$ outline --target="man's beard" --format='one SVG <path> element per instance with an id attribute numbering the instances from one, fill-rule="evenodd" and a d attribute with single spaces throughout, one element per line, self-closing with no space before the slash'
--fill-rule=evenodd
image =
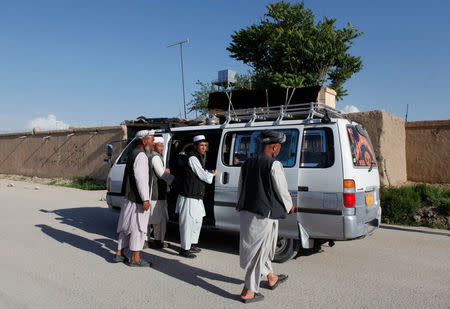
<path id="1" fill-rule="evenodd" d="M 151 154 L 151 150 L 152 151 L 149 146 L 150 145 L 146 145 L 144 148 L 147 155 Z"/>

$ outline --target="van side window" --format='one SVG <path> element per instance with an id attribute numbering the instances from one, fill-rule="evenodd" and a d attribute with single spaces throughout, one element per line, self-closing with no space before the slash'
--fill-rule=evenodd
<path id="1" fill-rule="evenodd" d="M 261 132 L 261 130 L 255 130 L 257 131 L 252 131 L 230 132 L 225 135 L 222 150 L 222 161 L 225 166 L 240 166 L 248 159 L 253 157 L 262 151 L 262 146 L 257 139 Z M 295 129 L 285 129 L 283 130 L 275 130 L 286 135 L 286 141 L 282 146 L 281 150 L 277 158 L 282 163 L 284 167 L 293 167 L 296 162 L 299 132 Z"/>
<path id="2" fill-rule="evenodd" d="M 365 129 L 360 125 L 348 125 L 347 128 L 348 137 L 350 142 L 352 157 L 354 166 L 377 166 L 376 160 L 371 142 L 369 137 Z"/>
<path id="3" fill-rule="evenodd" d="M 335 160 L 333 132 L 330 128 L 316 128 L 312 129 L 305 129 L 303 135 L 302 149 L 301 156 L 300 167 L 305 168 L 327 168 L 333 165 Z"/>

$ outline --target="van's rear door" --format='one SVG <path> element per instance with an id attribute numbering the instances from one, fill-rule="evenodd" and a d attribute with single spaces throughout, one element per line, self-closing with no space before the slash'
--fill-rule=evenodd
<path id="1" fill-rule="evenodd" d="M 336 123 L 324 124 L 318 123 L 316 124 L 305 125 L 302 138 L 302 147 L 299 170 L 298 217 L 298 221 L 306 231 L 309 238 L 342 239 L 344 235 L 342 217 L 342 185 L 343 181 L 342 170 L 342 163 L 339 131 Z"/>

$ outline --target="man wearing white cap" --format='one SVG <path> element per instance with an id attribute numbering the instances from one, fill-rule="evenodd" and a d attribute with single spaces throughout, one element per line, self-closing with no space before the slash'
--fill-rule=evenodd
<path id="1" fill-rule="evenodd" d="M 246 160 L 242 166 L 239 180 L 237 209 L 240 213 L 240 267 L 246 269 L 245 282 L 240 297 L 242 302 L 247 303 L 263 300 L 264 296 L 258 292 L 262 275 L 268 278 L 268 288 L 272 290 L 277 288 L 279 284 L 287 280 L 288 276 L 284 274 L 275 275 L 273 271 L 271 261 L 274 257 L 278 234 L 278 219 L 285 218 L 287 213 L 292 214 L 295 209 L 288 188 L 281 161 L 274 160 L 281 150 L 281 145 L 287 139 L 283 133 L 271 130 L 265 130 L 258 137 L 259 141 L 263 146 L 263 151 L 253 158 Z"/>
<path id="2" fill-rule="evenodd" d="M 164 242 L 164 238 L 166 230 L 166 221 L 168 220 L 167 201 L 166 202 L 167 194 L 167 184 L 171 184 L 173 182 L 174 176 L 170 174 L 170 169 L 164 169 L 164 164 L 162 155 L 164 146 L 163 143 L 164 141 L 162 137 L 155 137 L 154 142 L 154 151 L 150 154 L 149 159 L 151 163 L 150 174 L 151 189 L 150 210 L 150 217 L 149 224 L 153 224 L 153 231 L 155 240 L 154 247 L 159 248 L 163 248 L 167 246 Z"/>
<path id="3" fill-rule="evenodd" d="M 147 229 L 149 217 L 150 198 L 149 177 L 149 161 L 146 152 L 150 152 L 153 148 L 154 140 L 154 130 L 142 130 L 136 133 L 137 145 L 128 158 L 126 165 L 123 185 L 125 189 L 125 194 L 119 218 L 117 230 L 119 234 L 118 243 L 118 249 L 114 261 L 117 262 L 129 262 L 129 266 L 136 267 L 148 267 L 152 265 L 148 262 L 140 259 L 140 253 L 147 238 Z M 131 262 L 125 256 L 123 250 L 128 247 L 132 251 Z"/>
<path id="4" fill-rule="evenodd" d="M 205 192 L 206 184 L 211 184 L 217 171 L 208 172 L 205 167 L 207 143 L 204 135 L 198 135 L 193 138 L 194 146 L 194 150 L 187 155 L 187 162 L 185 163 L 182 183 L 176 206 L 176 212 L 179 213 L 180 236 L 181 248 L 178 255 L 189 258 L 194 258 L 197 256 L 193 253 L 199 253 L 201 249 L 196 246 L 198 241 L 203 219 L 205 215 L 205 211 L 203 203 L 203 199 Z"/>

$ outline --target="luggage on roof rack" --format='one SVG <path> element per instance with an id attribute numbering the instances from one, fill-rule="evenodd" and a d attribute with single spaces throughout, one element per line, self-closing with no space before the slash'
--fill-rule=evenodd
<path id="1" fill-rule="evenodd" d="M 219 117 L 222 123 L 238 122 L 247 121 L 251 123 L 258 120 L 275 120 L 277 123 L 284 119 L 305 119 L 309 120 L 314 118 L 341 117 L 341 112 L 335 109 L 335 91 L 327 87 L 315 86 L 316 87 L 294 88 L 285 88 L 229 90 L 225 89 L 221 92 L 210 93 L 208 107 L 209 113 Z"/>
<path id="2" fill-rule="evenodd" d="M 246 121 L 252 123 L 258 120 L 264 121 L 267 120 L 273 120 L 278 123 L 284 119 L 298 119 L 307 120 L 317 118 L 331 117 L 338 118 L 343 118 L 341 112 L 325 104 L 316 102 L 310 102 L 312 103 L 291 104 L 287 105 L 263 107 L 258 107 L 242 109 L 231 109 L 227 111 L 218 111 L 215 115 L 225 120 L 225 124 L 232 122 L 239 122 Z"/>

